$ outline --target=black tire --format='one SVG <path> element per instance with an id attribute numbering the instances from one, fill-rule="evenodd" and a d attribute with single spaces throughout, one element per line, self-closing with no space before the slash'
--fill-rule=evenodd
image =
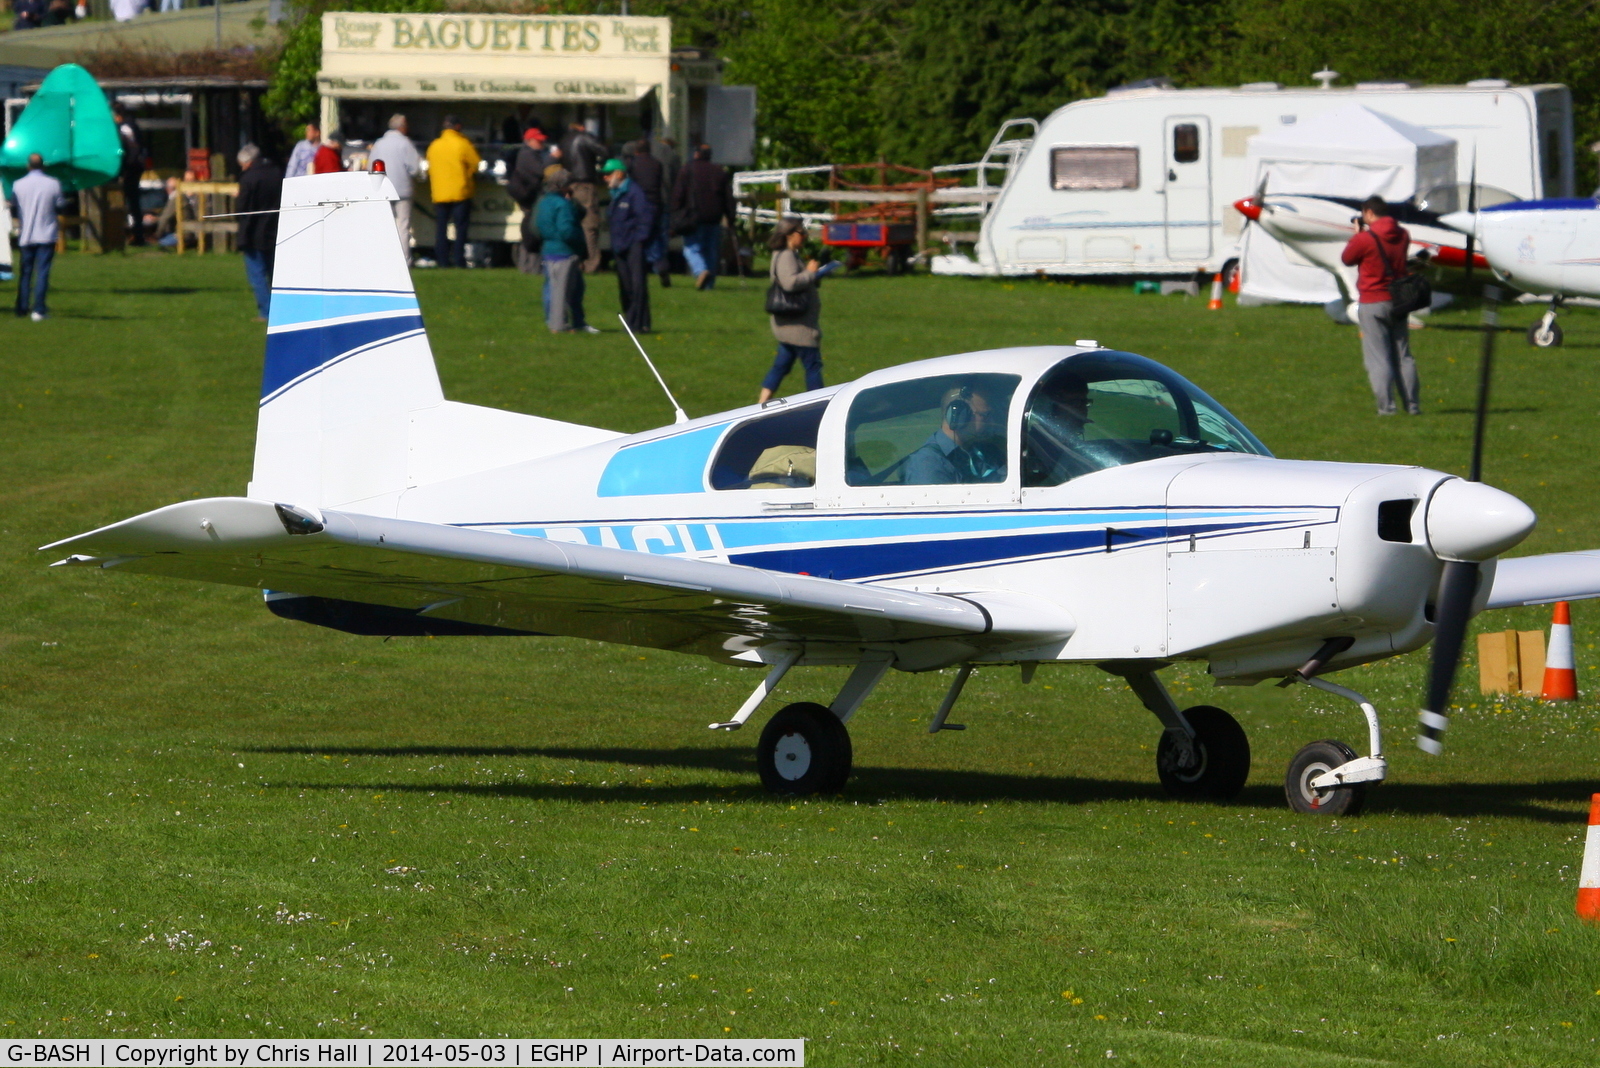
<path id="1" fill-rule="evenodd" d="M 1527 340 L 1530 345 L 1542 348 L 1557 347 L 1562 345 L 1564 336 L 1559 323 L 1551 322 L 1547 331 L 1540 331 L 1544 321 L 1540 320 L 1531 325 L 1527 332 Z"/>
<path id="2" fill-rule="evenodd" d="M 1240 263 L 1237 259 L 1226 261 L 1221 272 L 1224 291 L 1231 291 L 1240 270 Z"/>
<path id="3" fill-rule="evenodd" d="M 794 703 L 783 708 L 771 718 L 763 730 L 758 746 L 757 765 L 763 786 L 770 793 L 787 796 L 835 793 L 842 789 L 850 773 L 852 761 L 852 746 L 846 726 L 826 707 L 813 703 Z"/>
<path id="4" fill-rule="evenodd" d="M 1183 715 L 1195 732 L 1194 742 L 1199 759 L 1195 766 L 1186 768 L 1179 765 L 1181 746 L 1172 731 L 1164 732 L 1157 749 L 1157 769 L 1160 782 L 1168 794 L 1176 799 L 1225 801 L 1235 798 L 1242 790 L 1248 777 L 1251 761 L 1249 742 L 1245 731 L 1227 711 L 1211 706 L 1196 706 L 1184 711 Z"/>
<path id="5" fill-rule="evenodd" d="M 1290 807 L 1299 813 L 1333 816 L 1354 816 L 1359 814 L 1364 804 L 1366 783 L 1316 790 L 1309 787 L 1310 780 L 1325 772 L 1357 758 L 1357 754 L 1351 747 L 1337 740 L 1324 740 L 1311 743 L 1302 748 L 1290 762 L 1285 780 L 1285 792 Z"/>

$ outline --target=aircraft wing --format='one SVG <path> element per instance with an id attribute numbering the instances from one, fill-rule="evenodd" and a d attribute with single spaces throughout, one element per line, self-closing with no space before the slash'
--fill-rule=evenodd
<path id="1" fill-rule="evenodd" d="M 1600 549 L 1497 560 L 1487 608 L 1503 608 L 1600 597 Z"/>
<path id="2" fill-rule="evenodd" d="M 43 548 L 73 552 L 61 562 L 229 584 L 399 608 L 435 619 L 697 653 L 725 659 L 770 642 L 799 641 L 853 644 L 956 637 L 977 648 L 1069 637 L 1074 626 L 1070 616 L 1049 602 L 1014 594 L 937 595 L 746 567 L 429 523 L 331 511 L 315 512 L 248 498 L 214 498 L 178 503 Z"/>

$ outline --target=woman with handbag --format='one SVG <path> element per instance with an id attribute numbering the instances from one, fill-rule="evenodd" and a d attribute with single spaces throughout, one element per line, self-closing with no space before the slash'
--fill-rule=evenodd
<path id="1" fill-rule="evenodd" d="M 807 392 L 823 388 L 822 363 L 820 352 L 820 297 L 817 289 L 821 279 L 838 266 L 834 263 L 820 265 L 815 259 L 802 264 L 798 251 L 806 239 L 804 221 L 794 218 L 781 219 L 767 243 L 773 254 L 769 270 L 771 280 L 766 301 L 773 334 L 778 343 L 776 358 L 762 384 L 758 403 L 765 404 L 770 400 L 795 362 L 799 359 L 804 369 Z"/>

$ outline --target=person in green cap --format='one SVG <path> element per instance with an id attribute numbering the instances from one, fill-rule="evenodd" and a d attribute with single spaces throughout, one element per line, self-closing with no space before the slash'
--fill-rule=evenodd
<path id="1" fill-rule="evenodd" d="M 625 321 L 635 333 L 646 333 L 652 330 L 649 302 L 645 253 L 655 229 L 655 208 L 642 188 L 630 180 L 623 161 L 613 158 L 604 163 L 602 174 L 611 191 L 610 220 L 611 244 Z"/>

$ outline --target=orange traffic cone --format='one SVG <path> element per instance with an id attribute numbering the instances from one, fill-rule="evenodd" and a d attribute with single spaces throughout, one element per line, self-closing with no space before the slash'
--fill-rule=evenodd
<path id="1" fill-rule="evenodd" d="M 1555 604 L 1551 629 L 1546 655 L 1546 666 L 1542 685 L 1541 698 L 1548 700 L 1574 700 L 1578 697 L 1572 639 L 1569 603 L 1562 601 Z"/>
<path id="2" fill-rule="evenodd" d="M 1219 310 L 1223 309 L 1222 292 L 1222 274 L 1219 272 L 1214 275 L 1208 306 L 1208 310 Z"/>
<path id="3" fill-rule="evenodd" d="M 1600 794 L 1594 794 L 1591 799 L 1589 821 L 1576 901 L 1576 914 L 1583 921 L 1600 924 Z"/>

